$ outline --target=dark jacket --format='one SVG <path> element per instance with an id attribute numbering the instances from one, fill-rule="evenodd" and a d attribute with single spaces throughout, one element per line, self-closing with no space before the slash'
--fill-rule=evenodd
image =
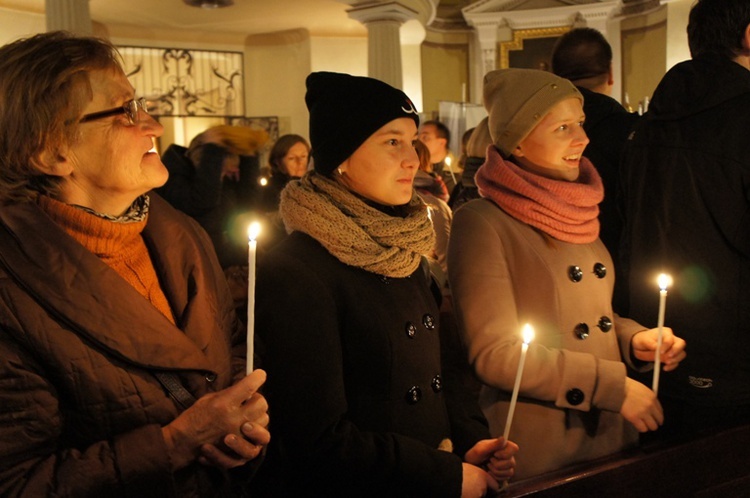
<path id="1" fill-rule="evenodd" d="M 638 113 L 630 113 L 611 97 L 581 87 L 577 87 L 584 97 L 583 109 L 586 117 L 584 129 L 591 141 L 584 152 L 584 156 L 588 157 L 596 168 L 602 178 L 605 190 L 605 196 L 599 206 L 600 238 L 610 253 L 617 266 L 619 255 L 619 242 L 622 225 L 621 216 L 618 211 L 616 198 L 618 190 L 619 170 L 624 145 L 632 129 L 639 119 Z"/>
<path id="2" fill-rule="evenodd" d="M 207 237 L 197 224 L 153 194 L 149 216 L 143 235 L 162 287 L 179 325 L 175 326 L 118 274 L 63 231 L 34 203 L 5 206 L 0 210 L 0 496 L 161 497 L 233 496 L 222 482 L 221 474 L 197 463 L 177 473 L 172 473 L 161 431 L 180 411 L 151 372 L 155 370 L 178 373 L 185 385 L 196 397 L 232 384 L 232 348 L 243 343 L 225 281 Z M 236 357 L 237 369 L 244 371 L 243 357 Z"/>
<path id="3" fill-rule="evenodd" d="M 260 173 L 258 159 L 254 156 L 240 156 L 240 181 L 222 179 L 222 169 L 223 161 L 228 152 L 225 148 L 212 143 L 208 143 L 203 146 L 200 164 L 194 165 L 186 155 L 187 148 L 174 144 L 169 146 L 161 158 L 169 173 L 169 180 L 156 191 L 174 207 L 196 219 L 210 236 L 222 267 L 247 264 L 247 240 L 246 229 L 248 222 L 248 216 L 241 216 L 254 208 L 258 200 L 257 186 Z"/>
<path id="4" fill-rule="evenodd" d="M 656 277 L 662 270 L 671 273 L 675 285 L 669 290 L 666 309 L 666 324 L 687 341 L 687 356 L 676 372 L 661 376 L 659 393 L 707 405 L 750 405 L 750 138 L 750 71 L 730 60 L 716 56 L 679 63 L 667 73 L 655 91 L 649 111 L 638 126 L 626 150 L 623 181 L 626 219 L 623 249 L 624 260 L 628 265 L 625 283 L 632 318 L 652 326 L 656 325 L 659 298 Z"/>
<path id="5" fill-rule="evenodd" d="M 454 403 L 454 383 L 441 367 L 438 310 L 422 267 L 408 278 L 388 278 L 341 263 L 313 238 L 295 231 L 258 265 L 256 332 L 263 342 L 263 366 L 269 371 L 266 395 L 272 408 L 273 439 L 262 471 L 272 496 L 371 497 L 417 496 L 460 497 L 462 474 L 461 456 L 479 439 L 488 437 L 487 427 L 476 404 Z M 435 450 L 444 438 L 451 438 L 456 448 L 454 454 Z"/>

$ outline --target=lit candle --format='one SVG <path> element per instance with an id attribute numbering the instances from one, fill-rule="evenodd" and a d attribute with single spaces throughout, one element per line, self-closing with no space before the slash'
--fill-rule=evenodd
<path id="1" fill-rule="evenodd" d="M 255 285 L 257 238 L 260 232 L 260 224 L 257 222 L 252 222 L 248 228 L 249 249 L 248 254 L 248 284 L 247 307 L 247 340 L 246 373 L 250 374 L 253 370 L 254 340 L 254 319 L 255 297 Z"/>
<path id="2" fill-rule="evenodd" d="M 660 295 L 657 326 L 658 330 L 657 339 L 657 347 L 655 353 L 654 368 L 652 389 L 658 396 L 658 390 L 660 371 L 660 352 L 662 345 L 662 336 L 665 314 L 667 292 L 667 288 L 672 284 L 672 278 L 666 274 L 660 274 L 657 279 L 658 284 L 660 288 Z"/>
<path id="3" fill-rule="evenodd" d="M 534 331 L 530 324 L 526 324 L 523 329 L 522 333 L 523 337 L 523 341 L 522 348 L 513 390 L 506 422 L 503 437 L 507 442 L 508 438 L 517 400 L 525 359 L 528 350 L 529 344 L 534 338 Z"/>

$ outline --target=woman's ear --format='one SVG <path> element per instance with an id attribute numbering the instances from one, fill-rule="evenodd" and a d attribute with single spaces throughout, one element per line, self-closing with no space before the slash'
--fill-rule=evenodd
<path id="1" fill-rule="evenodd" d="M 46 175 L 63 177 L 68 176 L 72 173 L 73 169 L 71 162 L 68 160 L 67 149 L 63 148 L 56 151 L 47 149 L 37 154 L 33 159 L 33 163 L 36 168 Z"/>

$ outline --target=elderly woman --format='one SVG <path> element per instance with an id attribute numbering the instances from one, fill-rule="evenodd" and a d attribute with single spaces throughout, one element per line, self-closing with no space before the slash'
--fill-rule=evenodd
<path id="1" fill-rule="evenodd" d="M 424 204 L 414 191 L 413 180 L 420 163 L 413 145 L 417 137 L 418 114 L 404 93 L 378 80 L 335 73 L 312 73 L 307 79 L 306 101 L 310 112 L 310 130 L 315 170 L 290 183 L 282 193 L 280 213 L 291 234 L 270 253 L 259 267 L 256 329 L 265 347 L 264 365 L 269 370 L 268 398 L 274 407 L 274 440 L 264 467 L 271 496 L 369 497 L 422 496 L 439 497 L 480 496 L 512 473 L 515 444 L 489 437 L 477 405 L 458 401 L 463 394 L 442 359 L 437 304 L 431 292 L 424 254 L 433 249 L 434 233 Z"/>
<path id="2" fill-rule="evenodd" d="M 247 479 L 252 461 L 269 440 L 265 399 L 256 392 L 266 378 L 263 371 L 244 376 L 243 343 L 228 290 L 209 239 L 197 224 L 148 192 L 166 182 L 167 172 L 152 147 L 163 128 L 146 113 L 144 100 L 137 98 L 119 63 L 115 48 L 105 41 L 53 32 L 14 42 L 0 49 L 0 290 L 0 496 L 232 496 Z"/>

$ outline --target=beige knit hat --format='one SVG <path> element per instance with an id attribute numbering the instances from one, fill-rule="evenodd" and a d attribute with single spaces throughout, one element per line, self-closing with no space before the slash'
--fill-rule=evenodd
<path id="1" fill-rule="evenodd" d="M 527 136 L 554 105 L 568 98 L 579 98 L 583 104 L 583 96 L 571 82 L 546 71 L 530 69 L 509 68 L 491 71 L 484 76 L 484 103 L 489 115 L 489 131 L 494 143 L 505 157 L 509 157 L 521 141 Z"/>

